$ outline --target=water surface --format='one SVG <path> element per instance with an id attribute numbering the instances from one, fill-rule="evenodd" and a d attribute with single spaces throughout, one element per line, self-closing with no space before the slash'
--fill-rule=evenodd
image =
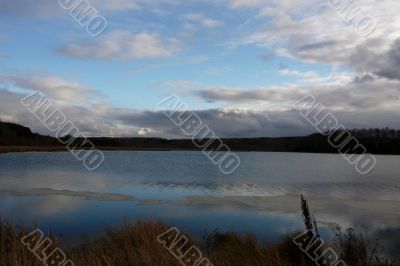
<path id="1" fill-rule="evenodd" d="M 327 235 L 334 226 L 351 227 L 368 232 L 374 237 L 379 237 L 384 245 L 394 249 L 400 245 L 400 156 L 377 156 L 378 165 L 368 176 L 361 176 L 340 155 L 288 153 L 239 153 L 241 164 L 238 170 L 230 175 L 224 175 L 200 152 L 112 152 L 105 152 L 105 163 L 95 172 L 88 171 L 67 152 L 51 153 L 13 153 L 0 155 L 0 216 L 12 222 L 22 221 L 26 224 L 36 222 L 42 230 L 50 229 L 72 243 L 86 236 L 94 237 L 109 225 L 119 225 L 125 217 L 134 220 L 138 218 L 162 221 L 201 236 L 205 229 L 211 231 L 216 228 L 222 231 L 254 232 L 262 241 L 275 241 L 285 234 L 303 229 L 299 204 L 300 193 L 306 194 L 318 221 Z"/>

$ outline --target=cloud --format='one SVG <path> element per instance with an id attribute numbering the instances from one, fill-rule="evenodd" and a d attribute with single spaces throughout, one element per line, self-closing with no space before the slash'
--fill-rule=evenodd
<path id="1" fill-rule="evenodd" d="M 205 69 L 204 73 L 208 74 L 206 75 L 221 76 L 233 71 L 233 67 L 228 65 L 224 66 L 216 67 L 210 67 L 206 69 Z"/>
<path id="2" fill-rule="evenodd" d="M 323 42 L 318 42 L 314 43 L 306 44 L 299 47 L 297 48 L 301 51 L 311 50 L 316 49 L 323 49 L 321 48 L 332 46 L 338 44 L 334 41 L 321 41 Z"/>
<path id="3" fill-rule="evenodd" d="M 209 86 L 198 82 L 176 79 L 162 84 L 171 89 L 178 89 L 186 97 L 211 104 L 213 109 L 195 110 L 221 137 L 272 136 L 303 134 L 315 131 L 291 109 L 291 104 L 309 94 L 315 95 L 321 103 L 333 110 L 342 121 L 350 126 L 360 127 L 399 126 L 400 65 L 400 37 L 398 13 L 400 2 L 392 0 L 382 1 L 377 5 L 374 0 L 364 0 L 362 9 L 378 20 L 378 27 L 372 35 L 365 39 L 350 25 L 346 24 L 342 16 L 324 0 L 296 0 L 273 1 L 251 0 L 216 0 L 219 9 L 223 3 L 225 9 L 217 11 L 231 12 L 225 18 L 237 17 L 239 27 L 229 24 L 230 33 L 220 34 L 223 38 L 230 36 L 226 44 L 231 47 L 248 46 L 248 51 L 265 55 L 258 58 L 267 61 L 284 57 L 293 59 L 290 69 L 281 68 L 278 74 L 295 79 L 295 84 L 253 88 L 240 87 Z M 17 76 L 7 77 L 9 83 L 19 90 L 13 90 L 0 82 L 0 108 L 1 118 L 24 123 L 43 133 L 43 128 L 18 102 L 25 94 L 20 91 L 40 90 L 63 107 L 64 113 L 88 135 L 181 137 L 179 130 L 158 110 L 138 110 L 131 108 L 121 108 L 107 103 L 96 89 L 55 76 Z M 70 42 L 59 48 L 58 52 L 71 58 L 124 61 L 170 58 L 183 51 L 183 44 L 178 40 L 154 33 L 150 32 L 113 31 L 98 38 Z M 57 17 L 61 14 L 68 15 L 55 1 L 42 0 L 32 1 L 0 1 L 0 15 L 23 16 Z M 200 27 L 210 29 L 222 24 L 221 16 L 211 18 L 208 14 L 189 10 L 193 3 L 177 8 L 184 15 L 178 15 L 172 20 L 167 19 L 168 25 L 152 25 L 156 32 L 169 32 L 176 29 L 176 22 L 183 22 L 186 29 L 195 31 Z M 106 15 L 116 12 L 126 14 L 133 10 L 159 10 L 164 5 L 174 5 L 184 3 L 179 0 L 133 0 L 99 0 L 92 4 Z M 316 72 L 296 69 L 303 62 L 330 66 L 334 69 L 346 69 L 346 73 L 333 72 L 325 77 Z M 202 56 L 184 55 L 186 62 L 203 62 L 220 52 L 199 45 L 193 44 L 196 53 L 210 52 Z M 217 75 L 231 71 L 231 67 L 216 68 L 211 64 L 203 73 Z M 109 26 L 119 25 L 129 20 L 124 15 L 122 21 L 117 20 Z M 237 57 L 227 61 L 241 64 L 242 57 Z M 243 23 L 243 15 L 254 15 Z M 158 65 L 138 66 L 152 69 L 160 64 L 157 60 Z M 219 58 L 226 59 L 226 52 Z M 142 23 L 148 23 L 147 17 Z"/>
<path id="4" fill-rule="evenodd" d="M 213 103 L 222 101 L 230 103 L 257 103 L 276 100 L 278 96 L 278 98 L 282 97 L 284 93 L 278 95 L 279 91 L 274 89 L 266 90 L 251 89 L 237 88 L 209 88 L 211 89 L 199 90 L 195 91 L 194 94 L 209 103 Z"/>
<path id="5" fill-rule="evenodd" d="M 131 10 L 136 10 L 141 8 L 141 5 L 145 4 L 144 3 L 144 1 L 132 0 L 98 0 L 93 3 L 93 4 L 97 6 L 99 8 L 106 11 L 112 11 Z M 148 1 L 151 2 L 153 1 Z"/>
<path id="6" fill-rule="evenodd" d="M 350 128 L 373 127 L 400 127 L 400 115 L 398 111 L 400 104 L 400 90 L 397 82 L 379 79 L 365 84 L 355 83 L 351 85 L 351 89 L 345 86 L 311 88 L 274 88 L 245 91 L 237 89 L 218 89 L 196 92 L 198 97 L 210 102 L 225 101 L 230 103 L 231 108 L 222 108 L 199 110 L 191 110 L 201 117 L 208 126 L 220 137 L 270 137 L 304 135 L 315 132 L 315 129 L 294 110 L 290 105 L 310 93 L 314 93 L 319 101 L 329 108 L 345 126 Z M 161 110 L 138 110 L 130 108 L 122 108 L 104 103 L 100 102 L 89 102 L 83 105 L 77 105 L 73 102 L 63 104 L 59 106 L 69 120 L 73 122 L 86 136 L 136 137 L 141 136 L 171 138 L 180 138 L 185 137 L 179 129 L 164 114 Z M 50 134 L 34 116 L 20 104 L 20 100 L 27 94 L 3 89 L 0 89 L 0 119 L 21 123 L 30 127 L 36 132 Z M 254 104 L 254 109 L 245 109 L 237 107 L 244 102 Z M 261 109 L 256 106 L 256 103 L 269 103 L 270 107 Z"/>
<path id="7" fill-rule="evenodd" d="M 361 46 L 354 52 L 350 58 L 350 64 L 359 72 L 363 73 L 372 74 L 389 79 L 400 80 L 400 38 L 392 43 L 389 49 L 380 53 L 372 51 L 372 50 L 365 46 Z"/>
<path id="8" fill-rule="evenodd" d="M 70 122 L 71 120 L 78 129 L 86 136 L 104 136 L 137 137 L 142 136 L 172 138 L 179 138 L 186 137 L 182 133 L 161 110 L 138 110 L 126 108 L 118 108 L 114 106 L 97 104 L 89 106 L 77 106 L 72 104 L 59 106 Z M 235 109 L 214 109 L 210 110 L 193 110 L 204 119 L 205 123 L 211 127 L 216 133 L 223 137 L 234 136 L 253 136 L 261 134 L 267 134 L 263 129 L 268 123 L 268 118 L 265 112 L 252 111 Z M 7 121 L 20 123 L 30 127 L 36 132 L 52 135 L 52 132 L 47 131 L 37 119 L 22 106 L 20 100 L 28 94 L 23 93 L 19 93 L 7 90 L 0 90 L 0 119 Z"/>
<path id="9" fill-rule="evenodd" d="M 38 0 L 33 1 L 19 0 L 15 0 L 11 1 L 0 1 L 0 13 L 9 16 L 32 16 L 44 18 L 54 18 L 52 19 L 60 18 L 60 15 L 64 15 L 68 16 L 68 14 L 60 5 L 58 1 Z M 90 3 L 90 4 L 99 11 L 104 13 L 121 11 L 132 10 L 141 10 L 147 7 L 156 7 L 165 4 L 174 4 L 174 2 L 169 0 L 97 0 Z M 80 3 L 84 0 L 73 0 L 73 3 Z"/>
<path id="10" fill-rule="evenodd" d="M 335 67 L 348 67 L 355 71 L 354 77 L 373 76 L 399 80 L 400 76 L 399 66 L 400 62 L 400 20 L 394 8 L 400 8 L 400 2 L 390 0 L 382 2 L 378 5 L 372 0 L 365 0 L 362 6 L 357 6 L 354 2 L 346 1 L 356 6 L 350 7 L 346 12 L 341 9 L 337 10 L 326 2 L 315 0 L 310 1 L 302 0 L 295 1 L 290 0 L 267 3 L 263 2 L 259 17 L 268 17 L 268 22 L 251 30 L 243 37 L 226 42 L 232 48 L 245 45 L 256 45 L 273 51 L 276 55 L 314 64 L 329 64 Z M 352 8 L 355 13 L 359 7 L 362 11 L 357 19 L 372 18 L 377 22 L 377 26 L 370 36 L 363 36 L 352 23 L 347 23 L 352 15 L 344 16 Z M 248 6 L 259 9 L 257 1 L 249 2 Z"/>
<path id="11" fill-rule="evenodd" d="M 315 78 L 320 78 L 320 75 L 317 73 L 313 71 L 301 72 L 302 71 L 290 70 L 285 68 L 281 68 L 279 71 L 279 74 L 286 76 L 292 76 L 297 77 L 310 79 Z"/>
<path id="12" fill-rule="evenodd" d="M 248 7 L 254 7 L 259 6 L 265 2 L 262 0 L 230 0 L 230 3 L 231 7 L 235 8 Z"/>
<path id="13" fill-rule="evenodd" d="M 272 60 L 274 58 L 274 54 L 270 53 L 270 54 L 261 55 L 257 56 L 258 59 L 264 62 L 268 62 Z"/>
<path id="14" fill-rule="evenodd" d="M 213 28 L 218 26 L 222 24 L 222 22 L 215 19 L 212 19 L 207 17 L 203 14 L 197 13 L 187 13 L 183 15 L 182 14 L 182 18 L 188 22 L 195 23 L 197 23 L 206 28 Z"/>
<path id="15" fill-rule="evenodd" d="M 16 0 L 14 1 L 0 1 L 0 14 L 8 16 L 37 16 L 49 18 L 50 17 L 55 17 L 63 12 L 62 8 L 58 5 L 58 1 L 50 1 L 42 0 L 32 1 Z"/>
<path id="16" fill-rule="evenodd" d="M 48 97 L 60 103 L 86 104 L 89 103 L 98 97 L 102 96 L 102 94 L 94 89 L 87 87 L 81 85 L 77 83 L 67 81 L 59 77 L 55 76 L 37 76 L 33 77 L 27 76 L 16 75 L 8 77 L 8 82 L 20 88 L 26 89 L 34 91 L 40 91 Z"/>
<path id="17" fill-rule="evenodd" d="M 61 54 L 75 58 L 84 59 L 92 59 L 115 60 L 123 61 L 126 60 L 149 59 L 163 58 L 170 57 L 182 50 L 180 42 L 174 39 L 166 39 L 157 34 L 145 33 L 135 34 L 125 31 L 118 31 L 110 34 L 95 41 L 91 40 L 86 42 L 74 43 L 69 44 L 63 47 L 58 50 Z"/>
<path id="18" fill-rule="evenodd" d="M 194 110 L 215 133 L 221 137 L 269 137 L 303 135 L 310 134 L 316 130 L 295 111 L 290 109 L 282 110 L 248 110 L 234 108 L 230 109 Z M 106 108 L 102 113 L 93 108 L 83 108 L 74 113 L 66 110 L 67 115 L 72 121 L 77 122 L 78 127 L 85 131 L 87 135 L 98 136 L 98 135 L 131 137 L 138 136 L 173 138 L 180 138 L 185 137 L 179 129 L 160 111 L 156 111 L 113 108 Z M 400 127 L 400 114 L 394 110 L 374 110 L 362 111 L 362 107 L 354 111 L 344 110 L 346 109 L 335 111 L 334 113 L 344 125 L 350 128 L 371 127 Z"/>
<path id="19" fill-rule="evenodd" d="M 188 112 L 194 112 L 200 116 L 206 125 L 208 125 L 219 137 L 260 136 L 267 133 L 265 131 L 267 128 L 269 119 L 267 112 L 261 111 L 255 111 L 239 109 L 211 109 L 209 110 L 191 110 Z M 131 125 L 134 124 L 146 128 L 150 128 L 157 132 L 157 136 L 173 138 L 179 138 L 186 137 L 182 133 L 179 128 L 174 125 L 161 111 L 143 111 L 123 110 L 119 109 L 113 111 L 112 117 L 117 120 L 127 125 Z"/>
<path id="20" fill-rule="evenodd" d="M 371 35 L 366 38 L 356 30 L 351 23 L 346 23 L 344 16 L 326 1 L 316 0 L 309 1 L 303 0 L 293 1 L 287 1 L 267 2 L 263 1 L 259 18 L 265 18 L 266 22 L 251 29 L 243 36 L 226 42 L 232 47 L 247 45 L 256 45 L 274 51 L 276 55 L 299 60 L 309 63 L 324 64 L 331 64 L 337 66 L 353 67 L 352 60 L 359 51 L 364 49 L 380 55 L 387 50 L 389 44 L 400 37 L 400 31 L 398 14 L 393 10 L 400 7 L 400 3 L 392 0 L 381 2 L 377 5 L 375 1 L 371 0 L 363 1 L 362 9 L 365 17 L 373 17 L 377 22 L 377 28 Z M 259 9 L 258 1 L 251 1 L 246 4 L 244 0 L 236 3 Z M 382 74 L 390 77 L 397 76 L 392 68 L 383 70 Z M 358 56 L 360 60 L 367 63 L 371 57 Z"/>
<path id="21" fill-rule="evenodd" d="M 231 104 L 267 104 L 282 108 L 290 109 L 295 102 L 309 95 L 314 95 L 318 101 L 333 111 L 342 111 L 344 110 L 358 112 L 381 112 L 392 111 L 400 108 L 400 86 L 399 82 L 384 80 L 386 79 L 373 79 L 365 78 L 362 83 L 360 81 L 341 84 L 321 85 L 310 87 L 291 86 L 285 87 L 269 87 L 257 89 L 239 88 L 212 88 L 193 91 L 194 95 L 209 103 L 224 102 Z"/>
<path id="22" fill-rule="evenodd" d="M 171 80 L 169 81 L 165 81 L 160 84 L 161 87 L 183 90 L 190 90 L 195 88 L 199 88 L 201 87 L 201 83 L 195 81 L 177 80 Z"/>

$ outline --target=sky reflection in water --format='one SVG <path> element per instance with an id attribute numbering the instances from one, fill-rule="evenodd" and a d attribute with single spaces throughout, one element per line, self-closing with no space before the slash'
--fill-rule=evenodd
<path id="1" fill-rule="evenodd" d="M 68 153 L 25 153 L 0 155 L 0 216 L 14 223 L 21 219 L 26 224 L 37 222 L 43 230 L 51 229 L 73 244 L 86 236 L 95 237 L 109 225 L 119 225 L 124 218 L 160 220 L 201 236 L 206 228 L 209 232 L 216 228 L 222 231 L 230 230 L 255 233 L 262 241 L 275 241 L 284 234 L 303 229 L 299 204 L 299 194 L 306 194 L 321 226 L 328 228 L 338 225 L 345 228 L 352 227 L 369 232 L 374 237 L 379 237 L 384 244 L 393 249 L 400 244 L 400 171 L 399 156 L 377 156 L 378 162 L 377 168 L 368 176 L 361 176 L 338 155 L 281 153 L 240 153 L 242 165 L 233 175 L 225 176 L 200 153 L 196 152 L 106 152 L 105 164 L 95 172 L 89 172 Z"/>

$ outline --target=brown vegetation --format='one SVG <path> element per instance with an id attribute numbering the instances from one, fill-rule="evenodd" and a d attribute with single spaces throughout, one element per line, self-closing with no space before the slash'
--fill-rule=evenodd
<path id="1" fill-rule="evenodd" d="M 141 266 L 178 266 L 182 264 L 165 249 L 157 240 L 157 236 L 168 229 L 167 225 L 155 222 L 143 222 L 139 221 L 133 224 L 127 222 L 117 229 L 108 229 L 105 236 L 93 242 L 87 243 L 79 247 L 71 248 L 60 246 L 77 266 L 107 266 L 111 265 L 116 266 L 134 265 Z M 278 266 L 304 266 L 315 264 L 292 243 L 292 238 L 288 236 L 279 243 L 272 245 L 264 245 L 257 241 L 256 236 L 231 233 L 222 234 L 215 232 L 206 236 L 204 241 L 200 242 L 188 235 L 192 244 L 200 248 L 215 266 L 245 265 L 252 266 L 265 265 Z M 0 223 L 0 266 L 19 266 L 24 265 L 35 266 L 44 265 L 19 240 L 29 232 L 22 226 L 14 227 L 5 223 Z M 367 241 L 353 232 L 353 230 L 339 236 L 335 240 L 337 251 L 350 266 L 390 266 L 395 264 L 380 256 L 376 251 L 369 249 Z"/>

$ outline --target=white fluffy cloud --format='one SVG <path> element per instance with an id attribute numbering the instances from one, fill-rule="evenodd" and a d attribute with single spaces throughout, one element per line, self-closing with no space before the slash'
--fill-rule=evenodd
<path id="1" fill-rule="evenodd" d="M 397 12 L 400 8 L 400 2 L 395 0 L 378 1 L 372 0 L 366 0 L 359 3 L 355 1 L 339 1 L 344 7 L 337 9 L 330 5 L 330 1 L 318 0 L 308 1 L 304 0 L 294 1 L 282 1 L 262 2 L 263 7 L 259 13 L 260 17 L 268 21 L 240 39 L 228 42 L 232 45 L 246 45 L 251 44 L 273 49 L 278 55 L 302 60 L 306 62 L 350 66 L 353 54 L 364 47 L 377 53 L 383 53 L 400 35 L 400 20 Z M 372 34 L 366 37 L 357 29 L 358 23 L 367 17 L 376 22 L 376 27 Z M 351 23 L 349 18 L 353 18 L 353 14 L 358 14 Z M 353 3 L 350 7 L 346 9 L 346 4 Z"/>
<path id="2" fill-rule="evenodd" d="M 34 77 L 17 75 L 15 76 L 8 77 L 8 81 L 12 84 L 20 88 L 30 90 L 36 91 L 40 91 L 48 97 L 51 98 L 60 103 L 75 104 L 84 104 L 94 102 L 97 97 L 101 96 L 101 93 L 100 93 L 94 89 L 89 88 L 73 82 L 68 81 L 56 76 L 36 76 Z"/>
<path id="3" fill-rule="evenodd" d="M 163 38 L 157 34 L 144 33 L 138 34 L 134 34 L 124 31 L 122 32 L 114 32 L 94 41 L 92 40 L 68 44 L 64 47 L 59 49 L 59 52 L 65 55 L 77 58 L 86 59 L 86 58 L 93 59 L 126 60 L 163 58 L 171 56 L 179 52 L 182 48 L 181 44 L 176 39 L 167 39 Z"/>

